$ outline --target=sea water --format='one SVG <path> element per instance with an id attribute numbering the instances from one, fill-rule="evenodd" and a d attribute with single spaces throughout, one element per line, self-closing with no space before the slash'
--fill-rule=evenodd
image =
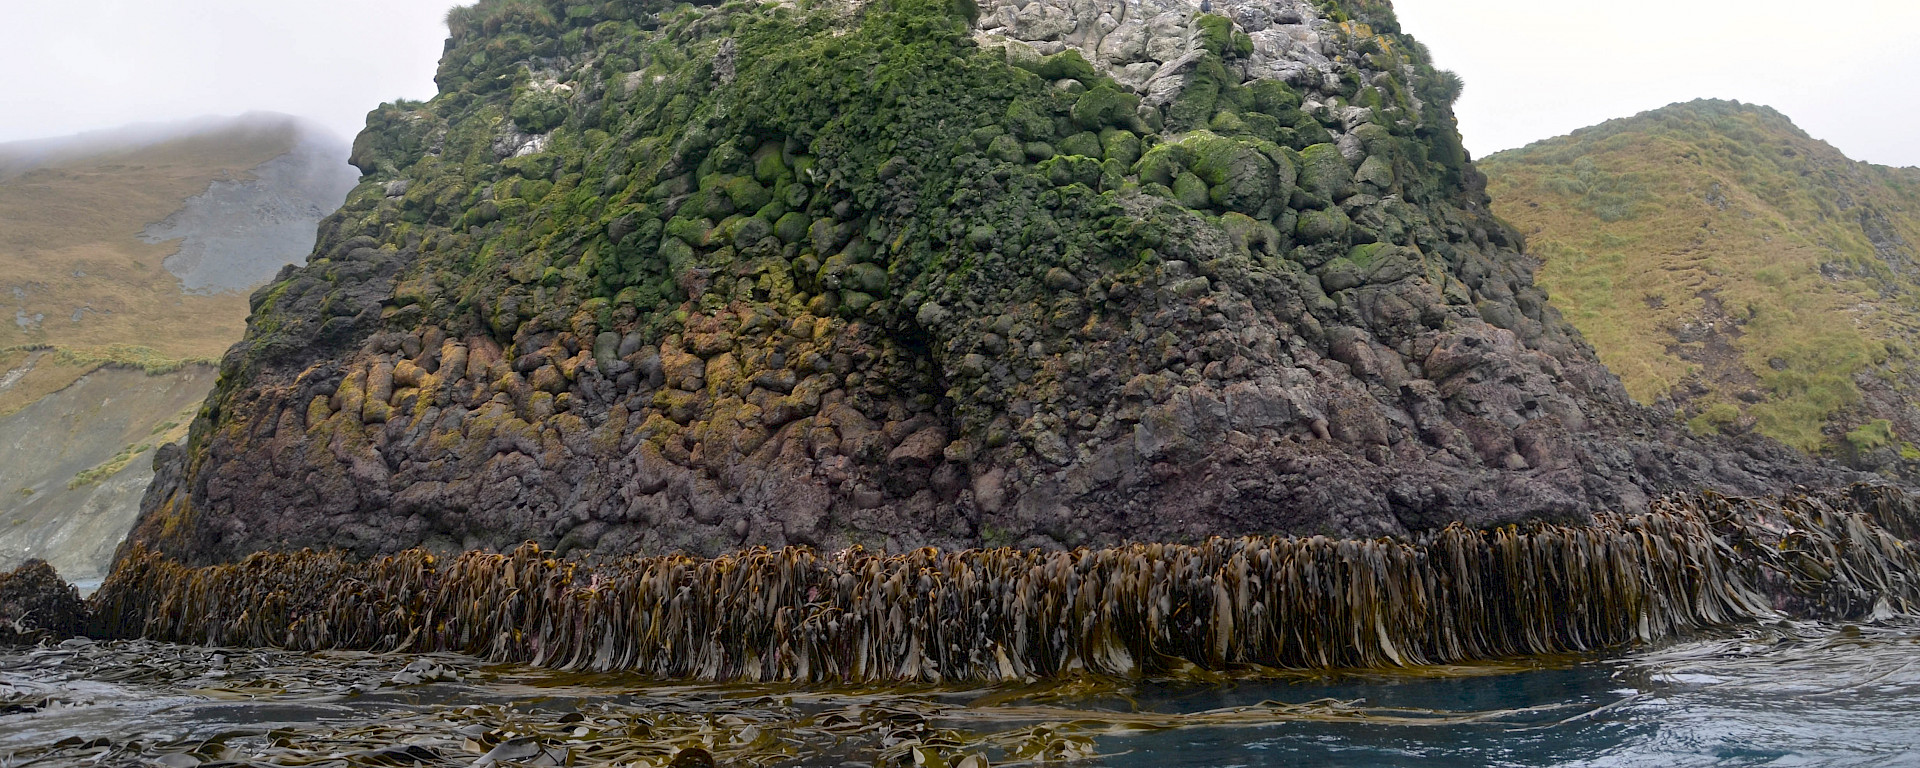
<path id="1" fill-rule="evenodd" d="M 959 765 L 1060 764 L 1125 767 L 1248 766 L 1920 766 L 1920 624 L 1904 622 L 1857 625 L 1790 623 L 1744 628 L 1606 656 L 1520 660 L 1458 667 L 1315 674 L 1269 672 L 1256 677 L 1149 682 L 1087 679 L 986 690 L 927 686 L 879 691 L 777 686 L 667 684 L 616 675 L 534 669 L 444 654 L 304 654 L 144 643 L 70 643 L 4 652 L 0 668 L 0 766 L 199 765 L 665 765 L 688 750 L 704 750 L 724 765 Z"/>

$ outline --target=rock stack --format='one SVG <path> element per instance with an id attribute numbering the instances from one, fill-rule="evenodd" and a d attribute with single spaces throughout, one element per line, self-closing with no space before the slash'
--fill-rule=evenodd
<path id="1" fill-rule="evenodd" d="M 558 554 L 720 554 L 758 545 L 907 552 L 922 546 L 1060 548 L 1290 534 L 1368 537 L 1643 511 L 1661 493 L 1709 488 L 1750 495 L 1855 479 L 1765 439 L 1702 439 L 1633 403 L 1533 284 L 1519 236 L 1488 213 L 1482 180 L 1462 150 L 1449 104 L 1460 88 L 1377 0 L 1220 0 L 1209 14 L 1179 2 L 901 0 L 785 6 L 489 0 L 455 11 L 434 100 L 383 105 L 354 146 L 363 182 L 323 228 L 312 260 L 253 295 L 254 313 L 184 451 L 166 452 L 133 543 L 193 566 L 310 547 L 372 557 L 419 547 L 444 555 L 534 543 Z"/>

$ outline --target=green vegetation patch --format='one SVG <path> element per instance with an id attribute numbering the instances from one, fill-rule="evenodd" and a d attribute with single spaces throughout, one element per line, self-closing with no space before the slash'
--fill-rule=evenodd
<path id="1" fill-rule="evenodd" d="M 115 475 L 124 469 L 138 456 L 152 450 L 153 445 L 143 444 L 124 447 L 107 461 L 79 473 L 67 483 L 67 490 L 73 490 L 97 483 Z"/>
<path id="2" fill-rule="evenodd" d="M 1544 264 L 1538 276 L 1566 317 L 1587 337 L 1636 398 L 1648 404 L 1672 397 L 1697 431 L 1720 431 L 1748 420 L 1763 433 L 1812 452 L 1858 451 L 1861 444 L 1896 445 L 1862 414 L 1861 375 L 1899 381 L 1910 369 L 1908 329 L 1920 326 L 1920 286 L 1900 255 L 1920 240 L 1920 173 L 1853 162 L 1769 109 L 1730 102 L 1703 101 L 1672 106 L 1492 156 L 1481 163 L 1498 214 L 1516 224 Z M 1696 380 L 1708 388 L 1705 396 L 1687 395 Z"/>

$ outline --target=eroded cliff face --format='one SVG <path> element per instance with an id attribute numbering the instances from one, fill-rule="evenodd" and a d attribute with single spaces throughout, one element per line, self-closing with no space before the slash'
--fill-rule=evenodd
<path id="1" fill-rule="evenodd" d="M 905 0 L 820 9 L 560 3 L 490 1 L 455 12 L 436 99 L 376 110 L 354 153 L 367 177 L 323 229 L 313 259 L 253 296 L 255 314 L 186 450 L 159 471 L 134 540 L 188 562 L 225 561 L 256 550 L 310 546 L 374 554 L 419 544 L 441 549 L 503 547 L 529 538 L 564 551 L 717 553 L 750 544 L 879 547 L 1056 546 L 1268 532 L 1401 533 L 1461 520 L 1579 519 L 1601 508 L 1640 508 L 1651 493 L 1705 485 L 1746 494 L 1841 478 L 1770 441 L 1701 441 L 1637 408 L 1533 284 L 1516 235 L 1487 212 L 1483 183 L 1461 149 L 1448 104 L 1459 89 L 1396 24 L 1385 2 L 1220 2 L 1209 15 L 1181 3 L 973 3 Z"/>

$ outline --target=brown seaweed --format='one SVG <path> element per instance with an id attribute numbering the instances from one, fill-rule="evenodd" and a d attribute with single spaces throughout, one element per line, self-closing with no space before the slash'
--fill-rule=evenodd
<path id="1" fill-rule="evenodd" d="M 1051 764 L 1099 757 L 1098 748 L 1126 749 L 1126 737 L 1152 731 L 1268 727 L 1276 723 L 1363 723 L 1377 727 L 1491 725 L 1505 729 L 1595 711 L 1590 701 L 1505 709 L 1453 711 L 1370 705 L 1358 700 L 1275 701 L 1195 711 L 1156 711 L 1131 699 L 1138 689 L 1123 680 L 1086 678 L 990 689 L 946 687 L 885 690 L 810 689 L 783 684 L 716 684 L 647 682 L 616 674 L 589 675 L 513 665 L 487 665 L 463 656 L 219 649 L 141 641 L 74 641 L 0 657 L 0 697 L 12 682 L 50 709 L 113 711 L 121 702 L 96 702 L 70 685 L 74 681 L 112 681 L 125 697 L 180 696 L 175 706 L 193 712 L 196 698 L 257 703 L 246 719 L 189 735 L 95 723 L 56 731 L 51 743 L 0 745 L 0 764 L 18 765 L 321 766 L 340 768 L 410 765 L 747 766 L 859 765 L 975 767 Z M 336 704 L 328 718 L 298 721 L 275 705 Z"/>
<path id="2" fill-rule="evenodd" d="M 418 549 L 368 561 L 312 551 L 257 554 L 233 564 L 192 568 L 139 548 L 126 556 L 92 601 L 95 636 L 302 650 L 451 651 L 495 660 L 590 672 L 628 671 L 663 679 L 851 684 L 996 683 L 1088 674 L 1126 678 L 1269 670 L 1412 667 L 1531 655 L 1587 652 L 1673 637 L 1689 631 L 1784 616 L 1843 618 L 1911 612 L 1920 601 L 1920 564 L 1902 535 L 1916 529 L 1915 501 L 1894 489 L 1860 486 L 1846 492 L 1769 500 L 1726 497 L 1709 492 L 1667 497 L 1639 515 L 1602 515 L 1589 524 L 1470 529 L 1456 524 L 1413 540 L 1264 537 L 1065 551 L 1003 549 L 895 554 L 754 549 L 719 558 L 633 557 L 593 564 L 560 559 L 530 543 L 506 554 L 470 552 L 446 562 Z"/>

